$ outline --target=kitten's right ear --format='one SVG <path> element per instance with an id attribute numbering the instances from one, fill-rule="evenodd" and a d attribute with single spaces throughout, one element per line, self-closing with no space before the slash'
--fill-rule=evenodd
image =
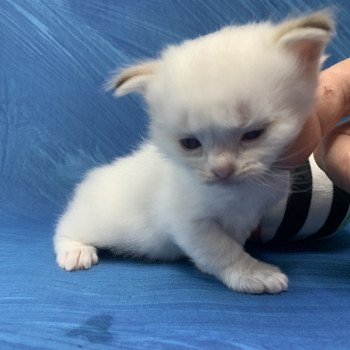
<path id="1" fill-rule="evenodd" d="M 301 17 L 285 21 L 278 25 L 275 39 L 277 43 L 292 54 L 298 57 L 303 67 L 308 71 L 312 71 L 318 68 L 323 51 L 330 38 L 334 32 L 334 22 L 332 12 L 328 10 L 323 10 Z"/>
<path id="2" fill-rule="evenodd" d="M 155 74 L 158 65 L 158 61 L 152 60 L 153 61 L 148 61 L 131 66 L 122 70 L 108 81 L 105 85 L 106 90 L 114 90 L 116 96 L 123 96 L 132 92 L 137 92 L 143 94 L 151 76 Z"/>

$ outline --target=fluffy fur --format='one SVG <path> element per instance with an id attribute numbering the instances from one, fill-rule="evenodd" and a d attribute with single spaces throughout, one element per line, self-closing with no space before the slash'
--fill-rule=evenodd
<path id="1" fill-rule="evenodd" d="M 258 261 L 246 253 L 243 247 L 252 230 L 256 227 L 264 211 L 279 200 L 286 190 L 288 173 L 277 168 L 276 162 L 284 149 L 298 133 L 312 109 L 322 53 L 332 31 L 333 24 L 328 12 L 320 12 L 311 15 L 274 24 L 269 22 L 227 27 L 215 33 L 166 48 L 158 59 L 144 62 L 121 71 L 110 83 L 119 96 L 135 91 L 143 94 L 149 107 L 150 119 L 150 138 L 137 152 L 103 167 L 92 170 L 77 188 L 72 201 L 58 223 L 54 243 L 58 264 L 66 270 L 87 269 L 98 262 L 97 248 L 107 248 L 116 253 L 159 259 L 175 259 L 186 255 L 204 272 L 214 275 L 229 287 L 237 291 L 252 293 L 277 293 L 287 289 L 288 279 L 277 267 Z M 183 140 L 193 144 L 187 147 Z"/>

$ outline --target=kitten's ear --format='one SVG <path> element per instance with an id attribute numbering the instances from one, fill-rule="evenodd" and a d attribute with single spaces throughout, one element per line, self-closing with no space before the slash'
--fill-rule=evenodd
<path id="1" fill-rule="evenodd" d="M 326 46 L 335 30 L 335 26 L 332 14 L 329 10 L 324 10 L 306 16 L 288 20 L 277 26 L 276 41 L 282 47 L 298 57 L 301 64 L 307 71 L 313 72 L 319 69 L 320 63 L 325 46 Z"/>
<path id="2" fill-rule="evenodd" d="M 114 90 L 116 96 L 122 96 L 132 92 L 137 92 L 142 94 L 145 90 L 149 81 L 150 77 L 155 74 L 158 65 L 158 61 L 154 60 L 140 63 L 129 67 L 122 70 L 111 79 L 104 85 L 107 90 Z"/>

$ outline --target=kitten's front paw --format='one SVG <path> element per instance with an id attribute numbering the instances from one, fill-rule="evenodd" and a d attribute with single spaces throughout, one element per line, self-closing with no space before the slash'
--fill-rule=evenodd
<path id="1" fill-rule="evenodd" d="M 245 264 L 237 269 L 237 265 L 235 268 L 230 274 L 229 279 L 227 275 L 225 279 L 229 287 L 230 287 L 237 291 L 252 294 L 257 294 L 268 293 L 275 294 L 287 290 L 288 286 L 288 278 L 278 267 L 252 259 L 248 265 Z"/>
<path id="2" fill-rule="evenodd" d="M 63 248 L 58 249 L 57 254 L 57 262 L 60 267 L 68 271 L 72 271 L 82 269 L 89 269 L 92 265 L 97 264 L 98 260 L 97 252 L 95 247 L 81 244 L 80 243 L 72 242 L 72 244 L 65 243 Z"/>

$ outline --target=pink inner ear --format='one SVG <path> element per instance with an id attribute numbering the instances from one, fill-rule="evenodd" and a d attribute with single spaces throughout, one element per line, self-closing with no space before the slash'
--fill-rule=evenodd
<path id="1" fill-rule="evenodd" d="M 307 65 L 318 64 L 318 62 L 322 45 L 320 45 L 320 43 L 309 41 L 305 42 L 303 42 L 298 44 L 296 48 L 299 57 L 303 63 Z"/>

